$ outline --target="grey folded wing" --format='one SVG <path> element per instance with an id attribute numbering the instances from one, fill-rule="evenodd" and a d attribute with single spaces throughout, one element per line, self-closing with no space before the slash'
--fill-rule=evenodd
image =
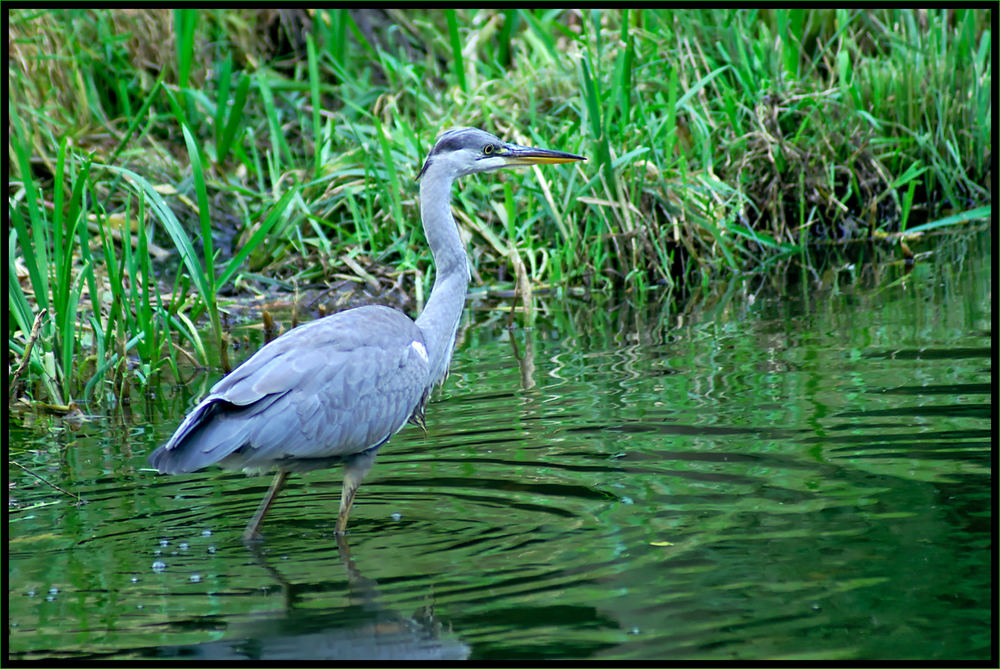
<path id="1" fill-rule="evenodd" d="M 214 386 L 209 393 L 186 417 L 171 438 L 150 456 L 150 464 L 163 473 L 190 472 L 218 462 L 230 468 L 268 469 L 283 460 L 328 458 L 360 452 L 384 442 L 421 408 L 428 389 L 429 365 L 425 342 L 417 325 L 402 313 L 386 307 L 361 307 L 329 316 L 299 327 L 274 340 Z"/>

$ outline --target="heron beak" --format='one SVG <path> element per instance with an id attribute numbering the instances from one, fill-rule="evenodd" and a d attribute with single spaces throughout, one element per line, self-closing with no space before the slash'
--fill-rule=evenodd
<path id="1" fill-rule="evenodd" d="M 500 154 L 507 166 L 532 165 L 562 163 L 587 160 L 585 157 L 569 153 L 545 149 L 528 147 L 511 144 L 504 144 L 504 152 Z"/>

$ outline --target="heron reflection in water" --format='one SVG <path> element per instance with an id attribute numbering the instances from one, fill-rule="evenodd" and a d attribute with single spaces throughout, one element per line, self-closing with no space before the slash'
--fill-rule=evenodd
<path id="1" fill-rule="evenodd" d="M 335 531 L 344 534 L 355 493 L 374 462 L 378 449 L 408 422 L 422 424 L 429 391 L 446 377 L 470 279 L 467 255 L 451 211 L 451 189 L 456 178 L 511 167 L 586 160 L 575 154 L 509 144 L 482 130 L 467 127 L 442 133 L 430 152 L 419 175 L 421 218 L 436 268 L 435 283 L 424 309 L 415 321 L 399 311 L 385 306 L 365 306 L 344 311 L 298 326 L 270 342 L 212 387 L 210 393 L 187 415 L 170 439 L 151 454 L 149 463 L 161 473 L 171 474 L 195 471 L 214 464 L 251 473 L 276 472 L 272 484 L 243 534 L 245 540 L 259 539 L 259 527 L 289 474 L 344 464 L 341 501 Z"/>

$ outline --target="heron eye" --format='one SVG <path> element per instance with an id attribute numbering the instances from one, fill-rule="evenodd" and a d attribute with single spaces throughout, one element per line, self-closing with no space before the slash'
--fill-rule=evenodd
<path id="1" fill-rule="evenodd" d="M 494 151 L 494 146 L 492 145 L 486 145 L 483 149 L 484 156 L 485 155 L 491 155 Z"/>

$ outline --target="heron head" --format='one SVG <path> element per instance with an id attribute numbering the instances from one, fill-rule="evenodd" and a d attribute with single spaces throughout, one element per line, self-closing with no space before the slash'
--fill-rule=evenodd
<path id="1" fill-rule="evenodd" d="M 523 146 L 502 141 L 498 137 L 477 128 L 461 128 L 447 131 L 439 136 L 434 146 L 430 152 L 417 179 L 421 178 L 431 167 L 444 170 L 454 178 L 471 174 L 509 167 L 570 162 L 584 160 L 583 156 L 557 151 Z"/>

